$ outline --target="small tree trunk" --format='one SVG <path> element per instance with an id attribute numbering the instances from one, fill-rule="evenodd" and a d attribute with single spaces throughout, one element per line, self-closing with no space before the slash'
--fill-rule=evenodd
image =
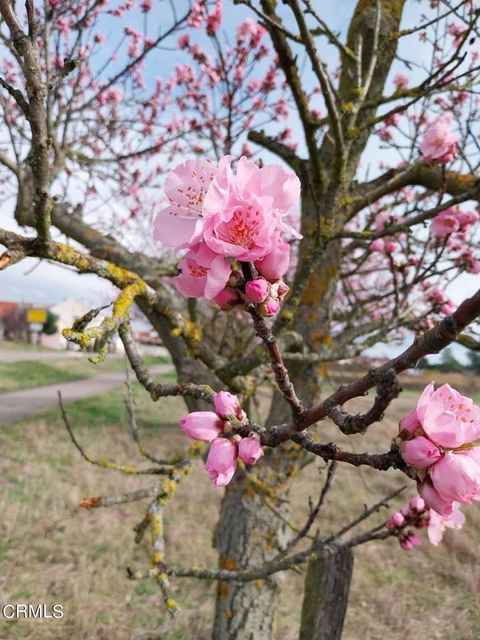
<path id="1" fill-rule="evenodd" d="M 347 606 L 353 567 L 353 553 L 350 547 L 342 545 L 333 545 L 327 549 L 319 550 L 318 555 L 310 560 L 307 571 L 301 621 L 300 640 L 340 640 L 342 633 Z"/>
<path id="2" fill-rule="evenodd" d="M 221 568 L 231 569 L 259 567 L 278 553 L 278 547 L 285 544 L 287 534 L 285 525 L 247 484 L 245 479 L 237 471 L 237 475 L 227 488 L 222 504 L 219 522 L 216 529 L 215 541 L 219 554 L 219 564 Z M 273 639 L 274 615 L 277 607 L 278 589 L 278 576 L 271 576 L 267 579 L 248 582 L 218 582 L 214 624 L 212 640 L 269 640 Z"/>

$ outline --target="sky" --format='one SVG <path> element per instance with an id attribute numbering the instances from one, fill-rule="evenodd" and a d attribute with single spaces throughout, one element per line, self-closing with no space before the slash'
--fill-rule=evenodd
<path id="1" fill-rule="evenodd" d="M 114 296 L 113 286 L 93 275 L 79 275 L 68 268 L 32 259 L 28 259 L 0 273 L 0 299 L 31 302 L 36 305 L 49 305 L 71 296 L 74 291 L 75 296 L 93 305 L 111 300 Z M 344 34 L 357 0 L 322 0 L 321 13 L 333 30 Z M 478 288 L 478 277 L 465 274 L 458 279 L 449 291 L 450 296 L 458 303 Z M 226 0 L 225 5 L 224 23 L 228 29 L 251 13 L 246 7 L 233 5 L 232 1 Z M 153 79 L 155 73 L 166 73 L 171 66 L 172 59 L 176 60 L 177 52 L 159 55 L 155 60 L 154 68 L 147 67 L 147 74 Z M 11 214 L 13 203 L 8 202 L 0 208 L 0 227 L 17 230 Z M 412 1 L 407 4 L 405 15 L 405 25 L 415 24 L 418 20 L 422 3 Z M 152 23 L 152 35 L 155 35 L 155 26 L 159 21 L 163 2 L 158 2 L 154 11 L 149 17 L 149 29 Z M 373 146 L 367 150 L 363 161 L 367 167 L 370 162 L 378 166 L 378 156 Z M 334 65 L 336 55 L 331 48 L 326 47 L 321 53 L 330 65 Z M 417 43 L 416 59 L 421 59 L 423 52 L 421 46 Z M 109 34 L 110 25 L 105 22 L 103 30 L 105 34 Z M 407 55 L 408 51 L 400 51 L 400 55 Z M 131 25 L 139 29 L 139 24 Z M 299 130 L 297 138 L 302 137 Z M 198 38 L 198 30 L 194 35 Z"/>

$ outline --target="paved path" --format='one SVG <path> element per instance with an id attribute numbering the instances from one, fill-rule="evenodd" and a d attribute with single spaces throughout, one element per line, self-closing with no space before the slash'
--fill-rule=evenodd
<path id="1" fill-rule="evenodd" d="M 121 385 L 125 379 L 125 372 L 110 372 L 84 379 L 0 394 L 0 426 L 41 412 L 58 404 L 58 391 L 60 391 L 65 404 L 81 399 L 90 397 L 104 393 Z M 172 371 L 172 365 L 166 364 L 152 367 L 150 371 L 155 374 L 163 374 Z"/>
<path id="2" fill-rule="evenodd" d="M 54 350 L 50 351 L 21 349 L 2 349 L 0 342 L 0 363 L 10 363 L 22 361 L 43 361 L 76 360 L 85 358 L 85 353 L 80 351 Z M 152 351 L 152 355 L 169 355 L 167 350 L 162 347 L 157 347 Z M 109 354 L 108 358 L 122 358 L 125 356 L 121 353 Z M 150 353 L 144 349 L 140 349 L 140 355 L 146 354 Z"/>
<path id="3" fill-rule="evenodd" d="M 0 349 L 0 363 L 10 363 L 24 361 L 41 361 L 78 359 L 85 355 L 78 351 L 45 351 L 6 349 Z"/>

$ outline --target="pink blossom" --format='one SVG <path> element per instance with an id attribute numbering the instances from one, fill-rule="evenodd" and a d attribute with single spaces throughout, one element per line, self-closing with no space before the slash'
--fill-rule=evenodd
<path id="1" fill-rule="evenodd" d="M 371 244 L 370 245 L 370 250 L 373 252 L 378 252 L 376 251 L 383 252 L 385 249 L 385 242 L 382 238 L 378 238 L 374 240 L 373 240 Z"/>
<path id="2" fill-rule="evenodd" d="M 274 282 L 284 276 L 288 269 L 290 260 L 290 246 L 278 233 L 273 240 L 271 252 L 261 259 L 255 262 L 255 266 L 262 276 L 271 282 Z"/>
<path id="3" fill-rule="evenodd" d="M 221 433 L 223 429 L 223 425 L 222 421 L 216 413 L 209 411 L 196 411 L 188 414 L 180 419 L 180 424 L 183 431 L 188 437 L 196 440 L 211 441 L 218 437 Z"/>
<path id="4" fill-rule="evenodd" d="M 385 242 L 385 251 L 388 253 L 392 253 L 398 250 L 399 249 L 399 245 L 396 241 L 389 240 Z"/>
<path id="5" fill-rule="evenodd" d="M 422 421 L 427 411 L 429 404 L 431 398 L 435 390 L 433 382 L 426 386 L 421 395 L 417 403 L 416 410 L 417 417 L 421 424 Z"/>
<path id="6" fill-rule="evenodd" d="M 417 414 L 427 436 L 435 443 L 444 447 L 455 448 L 473 442 L 480 437 L 480 408 L 473 404 L 472 400 L 462 395 L 448 384 L 444 384 L 431 394 L 428 398 L 423 400 L 421 406 L 417 406 Z"/>
<path id="7" fill-rule="evenodd" d="M 178 248 L 190 246 L 198 241 L 202 235 L 204 223 L 203 204 L 210 185 L 215 176 L 215 166 L 207 160 L 193 159 L 181 164 L 168 174 L 165 183 L 165 192 L 170 204 L 158 214 L 154 222 L 154 238 L 167 245 Z"/>
<path id="8" fill-rule="evenodd" d="M 209 35 L 214 34 L 220 27 L 222 19 L 223 11 L 223 0 L 217 0 L 213 9 L 207 16 L 207 31 Z"/>
<path id="9" fill-rule="evenodd" d="M 253 261 L 262 258 L 271 252 L 275 232 L 289 232 L 297 237 L 301 237 L 281 219 L 298 203 L 300 191 L 300 182 L 294 173 L 285 171 L 282 167 L 275 165 L 260 168 L 254 163 L 244 157 L 240 158 L 235 175 L 232 170 L 230 157 L 226 156 L 220 161 L 218 171 L 207 192 L 204 202 L 205 223 L 204 232 L 204 240 L 212 250 L 223 255 L 246 261 Z"/>
<path id="10" fill-rule="evenodd" d="M 471 457 L 463 452 L 447 452 L 442 457 L 430 470 L 430 475 L 434 488 L 442 498 L 447 501 L 458 502 L 464 504 L 469 504 L 474 501 L 480 500 L 480 465 Z"/>
<path id="11" fill-rule="evenodd" d="M 421 151 L 425 161 L 443 163 L 450 162 L 455 156 L 457 148 L 456 139 L 451 128 L 453 117 L 450 112 L 445 112 L 435 120 L 426 128 L 421 146 Z"/>
<path id="12" fill-rule="evenodd" d="M 417 469 L 425 469 L 429 467 L 433 464 L 440 458 L 441 454 L 435 444 L 428 439 L 422 436 L 419 436 L 407 441 L 403 446 L 402 456 L 407 464 Z"/>
<path id="13" fill-rule="evenodd" d="M 245 294 L 248 300 L 253 303 L 259 303 L 264 302 L 267 297 L 269 293 L 270 287 L 269 283 L 263 278 L 257 278 L 257 279 L 250 281 L 246 284 L 245 290 Z"/>
<path id="14" fill-rule="evenodd" d="M 401 89 L 404 90 L 408 89 L 409 83 L 409 79 L 405 74 L 401 73 L 398 73 L 394 76 L 393 81 L 397 89 Z"/>
<path id="15" fill-rule="evenodd" d="M 150 11 L 152 9 L 153 5 L 153 0 L 142 0 L 141 4 L 140 2 L 140 7 L 142 11 L 142 12 L 146 13 Z"/>
<path id="16" fill-rule="evenodd" d="M 459 223 L 461 228 L 463 229 L 473 224 L 474 224 L 480 220 L 480 215 L 478 211 L 459 211 L 457 215 L 457 219 Z"/>
<path id="17" fill-rule="evenodd" d="M 420 495 L 424 500 L 427 506 L 439 514 L 446 517 L 450 516 L 453 511 L 452 501 L 443 499 L 438 492 L 428 480 L 427 481 L 419 485 L 418 489 Z"/>
<path id="18" fill-rule="evenodd" d="M 462 252 L 455 261 L 457 265 L 461 267 L 469 273 L 476 274 L 480 273 L 480 260 L 476 260 L 471 247 L 466 247 Z"/>
<path id="19" fill-rule="evenodd" d="M 465 515 L 461 512 L 459 503 L 453 502 L 453 512 L 448 516 L 442 516 L 433 510 L 430 510 L 430 517 L 427 532 L 430 543 L 436 546 L 441 542 L 445 529 L 446 528 L 459 529 L 463 527 L 465 520 Z"/>
<path id="20" fill-rule="evenodd" d="M 252 436 L 249 436 L 241 440 L 238 446 L 238 454 L 241 460 L 247 464 L 254 464 L 258 459 L 264 455 L 263 449 L 258 439 Z"/>
<path id="21" fill-rule="evenodd" d="M 374 220 L 374 224 L 376 231 L 382 231 L 387 225 L 391 223 L 392 217 L 392 212 L 389 210 L 383 210 L 377 214 Z"/>
<path id="22" fill-rule="evenodd" d="M 195 298 L 204 297 L 210 300 L 214 299 L 225 287 L 230 276 L 231 270 L 230 265 L 226 259 L 210 250 L 206 245 L 200 243 L 192 247 L 192 248 L 179 263 L 180 274 L 174 278 L 174 283 L 177 290 L 185 296 Z"/>
<path id="23" fill-rule="evenodd" d="M 214 395 L 214 404 L 216 412 L 219 416 L 226 420 L 230 418 L 234 418 L 240 422 L 244 422 L 247 416 L 240 406 L 239 400 L 235 395 L 225 391 L 220 391 Z"/>
<path id="24" fill-rule="evenodd" d="M 187 34 L 182 34 L 178 39 L 178 45 L 181 50 L 188 48 L 189 44 L 189 35 Z"/>
<path id="25" fill-rule="evenodd" d="M 187 22 L 190 27 L 194 28 L 198 28 L 202 26 L 202 23 L 205 16 L 205 9 L 203 3 L 197 1 L 193 6 L 188 17 Z"/>
<path id="26" fill-rule="evenodd" d="M 430 230 L 433 237 L 439 239 L 444 239 L 453 233 L 459 230 L 460 226 L 460 222 L 453 208 L 450 208 L 437 214 L 431 223 Z"/>
<path id="27" fill-rule="evenodd" d="M 213 440 L 211 444 L 205 466 L 211 480 L 213 480 L 217 487 L 221 487 L 227 485 L 231 480 L 235 472 L 237 456 L 238 455 L 236 442 L 223 438 Z"/>
<path id="28" fill-rule="evenodd" d="M 254 47 L 258 47 L 266 32 L 265 28 L 258 23 L 254 22 L 251 18 L 247 18 L 238 26 L 237 31 L 237 39 L 239 43 L 243 43 L 247 38 L 251 38 L 252 46 Z"/>
<path id="29" fill-rule="evenodd" d="M 448 33 L 453 36 L 454 40 L 453 41 L 453 47 L 457 48 L 461 45 L 463 38 L 467 28 L 459 24 L 451 23 L 448 26 Z"/>

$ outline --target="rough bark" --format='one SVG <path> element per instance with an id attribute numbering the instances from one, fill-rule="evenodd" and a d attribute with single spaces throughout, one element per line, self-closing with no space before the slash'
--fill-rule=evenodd
<path id="1" fill-rule="evenodd" d="M 215 540 L 220 559 L 219 564 L 221 568 L 232 569 L 258 567 L 278 553 L 278 548 L 285 544 L 288 534 L 285 523 L 265 504 L 265 496 L 261 497 L 247 482 L 245 475 L 238 474 L 226 490 L 216 531 Z M 269 640 L 274 637 L 274 619 L 279 589 L 279 576 L 273 576 L 267 580 L 258 580 L 246 583 L 228 582 L 218 582 L 217 587 L 217 597 L 212 640 Z M 275 505 L 275 509 L 282 509 L 283 506 Z"/>
<path id="2" fill-rule="evenodd" d="M 349 592 L 353 568 L 353 553 L 350 547 L 342 545 L 335 545 L 321 552 L 309 562 L 305 584 L 300 635 L 300 640 L 340 640 L 347 608 Z"/>

